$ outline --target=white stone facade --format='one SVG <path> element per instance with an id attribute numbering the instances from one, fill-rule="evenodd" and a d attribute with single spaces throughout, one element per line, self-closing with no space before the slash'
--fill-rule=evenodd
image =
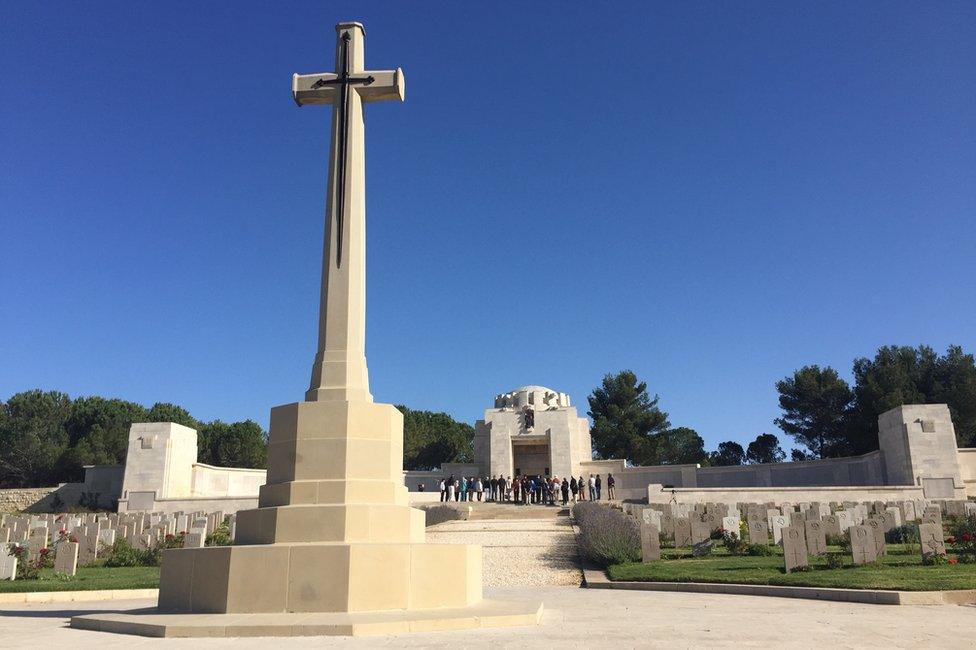
<path id="1" fill-rule="evenodd" d="M 581 463 L 592 459 L 588 419 L 579 416 L 568 395 L 545 387 L 530 385 L 496 396 L 493 408 L 486 409 L 484 419 L 476 421 L 474 443 L 475 463 L 486 476 L 545 475 L 564 477 L 581 473 Z"/>

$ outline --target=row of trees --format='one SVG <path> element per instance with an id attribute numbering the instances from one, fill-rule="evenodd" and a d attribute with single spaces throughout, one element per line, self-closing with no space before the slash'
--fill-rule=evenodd
<path id="1" fill-rule="evenodd" d="M 881 413 L 904 404 L 947 403 L 960 447 L 976 446 L 976 364 L 972 355 L 953 345 L 941 356 L 928 346 L 910 347 L 887 346 L 879 349 L 873 359 L 859 358 L 853 362 L 853 389 L 832 367 L 805 366 L 776 384 L 782 415 L 774 421 L 800 448 L 791 450 L 791 461 L 862 454 L 878 448 L 877 419 Z M 699 433 L 687 427 L 672 428 L 667 413 L 658 408 L 659 397 L 650 397 L 646 386 L 632 371 L 607 375 L 588 398 L 593 426 L 591 430 L 594 450 L 600 458 L 625 458 L 639 465 L 678 464 L 695 463 L 718 466 L 781 462 L 787 459 L 776 435 L 763 433 L 745 447 L 734 441 L 721 442 L 715 451 L 707 452 Z"/>
<path id="2" fill-rule="evenodd" d="M 404 470 L 431 470 L 440 467 L 443 462 L 455 462 L 464 463 L 473 461 L 473 446 L 474 428 L 469 424 L 456 421 L 447 413 L 415 410 L 402 405 L 396 406 L 404 415 Z"/>
<path id="3" fill-rule="evenodd" d="M 613 375 L 608 374 L 588 398 L 590 408 L 588 414 L 593 420 L 591 434 L 594 450 L 599 458 L 625 458 L 638 465 L 700 464 L 705 465 L 740 465 L 746 463 L 768 463 L 784 461 L 785 455 L 775 435 L 766 433 L 760 435 L 744 449 L 738 442 L 730 441 L 721 443 L 716 451 L 706 452 L 703 438 L 694 430 L 687 427 L 672 427 L 667 413 L 660 409 L 658 396 L 650 397 L 646 382 L 640 381 L 632 371 L 626 370 Z"/>
<path id="4" fill-rule="evenodd" d="M 31 390 L 16 394 L 0 404 L 0 488 L 47 486 L 82 480 L 84 465 L 125 463 L 129 428 L 135 422 L 175 422 L 198 430 L 198 461 L 215 466 L 265 468 L 267 459 L 267 433 L 252 420 L 229 423 L 219 421 L 201 422 L 179 405 L 159 402 L 148 408 L 132 401 L 94 396 L 71 399 L 67 394 L 56 391 Z M 422 470 L 435 468 L 444 462 L 470 462 L 472 458 L 473 426 L 455 420 L 445 413 L 412 410 L 404 406 L 397 406 L 404 415 L 404 468 Z"/>
<path id="5" fill-rule="evenodd" d="M 24 487 L 49 486 L 83 479 L 83 465 L 124 463 L 130 425 L 135 422 L 155 422 L 172 421 L 198 430 L 198 461 L 212 465 L 262 468 L 266 466 L 266 432 L 252 420 L 230 423 L 220 421 L 200 422 L 181 406 L 159 402 L 149 408 L 134 402 L 95 396 L 72 399 L 64 392 L 32 390 L 15 394 L 0 404 L 0 487 Z"/>
<path id="6" fill-rule="evenodd" d="M 960 448 L 976 446 L 976 365 L 972 354 L 967 354 L 958 346 L 950 346 L 943 356 L 927 346 L 911 347 L 888 346 L 879 349 L 873 359 L 859 358 L 853 362 L 853 388 L 831 367 L 805 366 L 776 384 L 783 415 L 775 421 L 777 425 L 807 451 L 810 457 L 820 458 L 862 454 L 878 448 L 877 419 L 881 413 L 904 404 L 944 403 L 948 405 Z"/>

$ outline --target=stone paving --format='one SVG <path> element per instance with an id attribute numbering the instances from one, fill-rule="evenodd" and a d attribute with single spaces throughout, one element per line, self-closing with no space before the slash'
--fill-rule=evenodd
<path id="1" fill-rule="evenodd" d="M 151 601 L 68 603 L 0 607 L 0 648 L 170 648 L 268 648 L 269 642 L 287 648 L 345 647 L 350 648 L 489 648 L 493 650 L 512 648 L 697 648 L 708 647 L 767 648 L 797 647 L 858 648 L 972 647 L 971 635 L 976 623 L 976 606 L 884 606 L 759 597 L 578 589 L 573 587 L 487 588 L 485 596 L 510 600 L 541 600 L 546 604 L 542 626 L 491 629 L 384 637 L 343 638 L 317 637 L 282 640 L 259 639 L 153 639 L 64 628 L 69 615 L 101 611 L 116 611 L 153 606 Z"/>
<path id="2" fill-rule="evenodd" d="M 477 544 L 483 546 L 483 584 L 488 587 L 501 586 L 531 586 L 556 585 L 579 586 L 582 580 L 575 537 L 568 516 L 555 517 L 552 510 L 541 508 L 531 508 L 546 518 L 536 519 L 520 519 L 482 518 L 465 521 L 450 521 L 427 528 L 427 543 L 462 543 Z M 490 508 L 478 509 L 481 515 L 502 516 L 504 506 L 499 506 L 493 514 Z"/>

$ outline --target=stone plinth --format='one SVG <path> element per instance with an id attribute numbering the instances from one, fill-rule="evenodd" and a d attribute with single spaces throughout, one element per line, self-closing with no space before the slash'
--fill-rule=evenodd
<path id="1" fill-rule="evenodd" d="M 481 600 L 481 548 L 471 545 L 425 545 L 425 513 L 408 507 L 406 489 L 402 484 L 402 414 L 391 405 L 362 402 L 301 402 L 272 409 L 269 455 L 268 484 L 262 487 L 259 508 L 238 512 L 235 546 L 165 550 L 160 579 L 159 612 L 202 613 L 349 612 L 401 609 L 416 610 L 474 605 Z"/>
<path id="2" fill-rule="evenodd" d="M 540 622 L 543 608 L 540 603 L 483 600 L 473 607 L 428 610 L 419 612 L 409 611 L 387 611 L 363 613 L 259 614 L 246 615 L 222 614 L 210 615 L 109 613 L 97 615 L 74 616 L 70 627 L 97 631 L 123 633 L 151 637 L 223 637 L 227 638 L 264 636 L 285 637 L 312 636 L 362 636 L 534 625 Z"/>

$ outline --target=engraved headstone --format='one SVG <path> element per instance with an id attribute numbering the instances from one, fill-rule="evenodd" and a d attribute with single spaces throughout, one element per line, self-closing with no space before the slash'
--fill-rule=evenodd
<path id="1" fill-rule="evenodd" d="M 701 521 L 697 518 L 693 518 L 691 521 L 691 541 L 693 545 L 709 539 L 712 531 L 711 523 L 705 521 Z"/>
<path id="2" fill-rule="evenodd" d="M 721 518 L 716 514 L 707 512 L 701 516 L 702 523 L 708 526 L 709 533 L 717 531 L 721 529 Z"/>
<path id="3" fill-rule="evenodd" d="M 855 565 L 859 565 L 871 563 L 877 561 L 877 547 L 874 535 L 874 530 L 869 526 L 854 526 L 850 528 L 851 549 L 853 561 Z"/>
<path id="4" fill-rule="evenodd" d="M 933 524 L 926 524 L 924 523 L 919 525 L 919 534 L 921 550 L 923 561 L 927 561 L 936 556 L 945 556 L 946 552 L 941 529 Z"/>
<path id="5" fill-rule="evenodd" d="M 16 580 L 17 564 L 18 560 L 16 556 L 9 552 L 9 547 L 6 545 L 0 545 L 0 581 L 5 580 Z"/>
<path id="6" fill-rule="evenodd" d="M 808 558 L 808 551 L 802 524 L 794 524 L 796 525 L 787 526 L 782 529 L 782 543 L 784 555 L 785 571 L 789 573 L 799 568 L 805 567 L 809 565 Z"/>
<path id="7" fill-rule="evenodd" d="M 823 522 L 817 521 L 808 521 L 804 522 L 807 547 L 809 554 L 816 556 L 824 555 L 827 551 L 826 538 Z"/>
<path id="8" fill-rule="evenodd" d="M 765 520 L 755 519 L 751 519 L 748 524 L 749 540 L 751 544 L 765 545 L 769 545 L 769 539 L 767 526 Z"/>
<path id="9" fill-rule="evenodd" d="M 774 543 L 778 544 L 781 542 L 782 534 L 782 529 L 790 525 L 789 518 L 781 515 L 771 519 L 771 524 Z"/>
<path id="10" fill-rule="evenodd" d="M 184 548 L 203 548 L 205 545 L 205 534 L 201 532 L 191 532 L 186 535 L 184 541 Z"/>
<path id="11" fill-rule="evenodd" d="M 864 524 L 871 529 L 874 537 L 876 550 L 876 555 L 884 555 L 886 552 L 883 520 L 879 515 L 874 515 Z"/>
<path id="12" fill-rule="evenodd" d="M 822 522 L 825 535 L 839 537 L 842 533 L 838 516 L 834 514 L 823 517 Z"/>
<path id="13" fill-rule="evenodd" d="M 654 524 L 642 524 L 640 528 L 642 555 L 642 561 L 645 563 L 656 560 L 660 560 L 661 556 L 660 537 L 659 529 Z"/>
<path id="14" fill-rule="evenodd" d="M 64 541 L 57 546 L 54 569 L 55 573 L 71 576 L 76 575 L 77 565 L 79 550 L 79 543 L 76 542 Z"/>
<path id="15" fill-rule="evenodd" d="M 885 510 L 875 515 L 875 518 L 881 522 L 885 533 L 889 532 L 896 526 L 894 515 L 890 510 Z"/>
<path id="16" fill-rule="evenodd" d="M 841 534 L 845 533 L 848 530 L 855 524 L 854 520 L 853 511 L 842 510 L 835 513 L 840 529 Z"/>
<path id="17" fill-rule="evenodd" d="M 674 519 L 674 530 L 675 528 L 674 543 L 676 548 L 688 547 L 692 545 L 691 522 L 688 517 L 678 517 Z"/>
<path id="18" fill-rule="evenodd" d="M 741 525 L 739 517 L 735 516 L 727 516 L 722 518 L 722 522 L 721 526 L 723 530 L 730 533 L 734 533 L 737 537 L 741 535 L 740 527 Z"/>
<path id="19" fill-rule="evenodd" d="M 644 508 L 641 512 L 639 521 L 644 524 L 653 525 L 660 529 L 660 524 L 662 513 L 656 510 L 649 508 Z"/>
<path id="20" fill-rule="evenodd" d="M 661 531 L 665 538 L 670 539 L 674 539 L 674 523 L 675 519 L 673 515 L 669 513 L 663 513 L 661 519 Z"/>
<path id="21" fill-rule="evenodd" d="M 893 527 L 897 527 L 901 526 L 904 522 L 903 512 L 901 507 L 893 506 L 889 506 L 885 511 L 890 514 L 893 520 Z"/>

